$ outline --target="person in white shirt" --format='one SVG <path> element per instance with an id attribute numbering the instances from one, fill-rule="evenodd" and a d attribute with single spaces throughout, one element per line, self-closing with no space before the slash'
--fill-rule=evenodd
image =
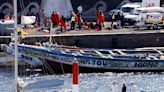
<path id="1" fill-rule="evenodd" d="M 136 84 L 135 86 L 134 82 L 131 82 L 130 92 L 136 92 Z"/>
<path id="2" fill-rule="evenodd" d="M 79 5 L 77 8 L 78 13 L 79 13 L 81 16 L 83 12 L 83 8 L 82 5 Z"/>
<path id="3" fill-rule="evenodd" d="M 111 87 L 112 91 L 113 92 L 118 92 L 118 86 L 116 80 L 114 80 Z"/>

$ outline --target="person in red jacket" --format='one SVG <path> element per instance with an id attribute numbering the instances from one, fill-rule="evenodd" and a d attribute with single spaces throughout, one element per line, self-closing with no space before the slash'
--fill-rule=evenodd
<path id="1" fill-rule="evenodd" d="M 4 20 L 9 20 L 10 19 L 9 14 L 7 14 L 4 16 Z"/>
<path id="2" fill-rule="evenodd" d="M 56 20 L 58 26 L 60 23 L 60 16 L 59 12 L 56 11 Z"/>
<path id="3" fill-rule="evenodd" d="M 51 18 L 53 25 L 54 26 L 58 26 L 60 23 L 60 14 L 56 11 L 51 14 Z"/>
<path id="4" fill-rule="evenodd" d="M 55 19 L 55 13 L 54 11 L 51 15 L 51 20 L 54 27 L 57 23 L 54 22 L 56 22 Z"/>
<path id="5" fill-rule="evenodd" d="M 67 24 L 66 20 L 64 16 L 62 16 L 60 20 L 61 32 L 63 32 L 63 27 L 65 32 L 66 30 L 67 32 Z"/>
<path id="6" fill-rule="evenodd" d="M 105 19 L 104 15 L 102 11 L 100 11 L 98 15 L 98 23 L 103 27 L 104 27 L 104 23 Z"/>
<path id="7" fill-rule="evenodd" d="M 97 11 L 96 13 L 97 23 L 98 21 L 100 11 Z"/>

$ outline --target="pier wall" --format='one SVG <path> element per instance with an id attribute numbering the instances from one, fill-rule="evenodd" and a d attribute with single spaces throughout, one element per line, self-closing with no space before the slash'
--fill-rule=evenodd
<path id="1" fill-rule="evenodd" d="M 81 47 L 94 48 L 130 48 L 147 47 L 159 47 L 164 46 L 164 34 L 162 33 L 149 33 L 147 34 L 121 34 L 109 35 L 105 35 L 83 36 L 77 36 L 57 37 L 53 37 L 53 42 L 58 42 L 56 43 L 60 44 L 75 46 Z M 34 44 L 36 41 L 39 42 L 47 42 L 49 38 L 44 37 L 40 37 L 38 38 L 27 38 L 22 41 L 22 42 L 30 44 Z"/>

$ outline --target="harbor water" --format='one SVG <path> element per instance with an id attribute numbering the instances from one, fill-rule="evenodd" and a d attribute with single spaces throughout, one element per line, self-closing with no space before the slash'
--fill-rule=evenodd
<path id="1" fill-rule="evenodd" d="M 112 84 L 114 80 L 117 82 L 118 87 L 118 91 L 121 92 L 122 84 L 123 83 L 125 83 L 127 88 L 127 92 L 130 92 L 131 84 L 132 80 L 135 83 L 137 91 L 135 92 L 164 92 L 164 73 L 150 73 L 152 72 L 146 73 L 114 73 L 108 72 L 106 73 L 92 73 L 86 74 L 84 73 L 79 75 L 79 87 L 78 85 L 79 92 L 112 92 L 111 90 Z M 61 90 L 68 89 L 72 89 L 72 74 L 64 74 L 60 75 L 46 75 L 38 76 L 36 75 L 32 77 L 24 77 L 23 76 L 24 80 L 29 80 L 29 79 L 37 81 L 42 80 L 51 79 L 49 78 L 64 80 L 64 84 L 62 86 L 58 87 L 55 88 L 59 90 L 59 92 L 69 92 L 67 91 L 63 91 Z M 1 68 L 0 71 L 0 92 L 13 92 L 14 82 L 14 76 L 12 68 L 11 70 L 10 70 L 6 68 Z M 48 91 L 48 90 L 44 92 L 46 92 L 54 92 L 50 90 Z"/>

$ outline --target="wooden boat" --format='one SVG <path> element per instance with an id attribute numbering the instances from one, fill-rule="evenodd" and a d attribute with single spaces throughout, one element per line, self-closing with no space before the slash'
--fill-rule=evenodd
<path id="1" fill-rule="evenodd" d="M 164 47 L 150 48 L 146 48 L 126 49 L 107 49 L 81 48 L 69 46 L 67 46 L 53 45 L 48 47 L 44 46 L 34 46 L 21 44 L 19 45 L 18 46 L 19 58 L 22 59 L 27 60 L 25 61 L 29 62 L 33 61 L 34 63 L 31 64 L 40 65 L 44 63 L 40 60 L 43 60 L 50 65 L 49 66 L 56 72 L 54 73 L 67 73 L 72 71 L 72 63 L 74 62 L 78 62 L 79 64 L 79 72 L 119 72 L 126 71 L 124 72 L 133 71 L 163 71 L 164 69 L 164 57 L 163 55 L 164 51 Z"/>

